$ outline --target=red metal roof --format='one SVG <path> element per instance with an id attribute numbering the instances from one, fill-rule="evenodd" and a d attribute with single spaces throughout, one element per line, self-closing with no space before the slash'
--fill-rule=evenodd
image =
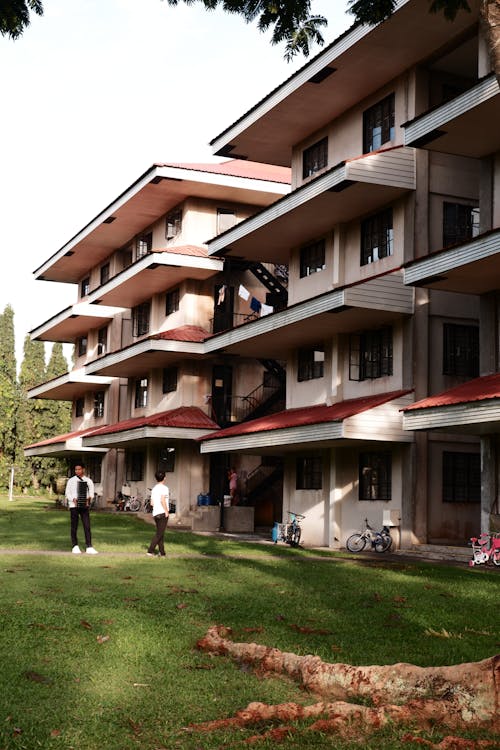
<path id="1" fill-rule="evenodd" d="M 158 339 L 189 342 L 201 343 L 213 336 L 212 334 L 197 326 L 187 325 L 161 332 L 151 337 L 153 339 Z"/>
<path id="2" fill-rule="evenodd" d="M 157 427 L 189 428 L 194 429 L 217 429 L 218 425 L 211 419 L 198 407 L 179 407 L 179 408 L 147 416 L 133 418 L 99 428 L 95 429 L 92 434 L 95 435 L 101 435 L 126 431 L 146 426 Z"/>
<path id="3" fill-rule="evenodd" d="M 33 444 L 24 447 L 26 449 L 59 443 L 63 443 L 70 439 L 77 437 L 81 437 L 86 436 L 93 434 L 96 430 L 101 428 L 94 427 L 55 436 Z"/>
<path id="4" fill-rule="evenodd" d="M 206 258 L 208 257 L 208 252 L 207 248 L 199 246 L 191 245 L 181 245 L 177 246 L 171 246 L 164 248 L 154 248 L 152 252 L 159 253 L 164 253 L 179 254 L 189 256 L 203 257 Z"/>
<path id="5" fill-rule="evenodd" d="M 156 163 L 155 166 L 164 167 L 173 167 L 182 169 L 200 171 L 239 177 L 270 181 L 288 184 L 291 182 L 291 168 L 265 164 L 239 159 L 234 159 L 219 163 Z"/>
<path id="6" fill-rule="evenodd" d="M 325 404 L 313 406 L 290 409 L 220 430 L 215 433 L 208 434 L 199 439 L 203 441 L 216 438 L 230 437 L 267 431 L 318 424 L 328 422 L 339 422 L 345 419 L 409 393 L 409 389 L 397 391 L 347 400 L 330 405 Z"/>
<path id="7" fill-rule="evenodd" d="M 479 377 L 436 395 L 418 401 L 402 410 L 405 411 L 453 405 L 457 404 L 474 402 L 496 398 L 500 398 L 500 373 Z"/>

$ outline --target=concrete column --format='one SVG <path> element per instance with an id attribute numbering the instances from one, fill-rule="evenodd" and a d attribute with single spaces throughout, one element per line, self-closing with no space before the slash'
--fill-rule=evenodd
<path id="1" fill-rule="evenodd" d="M 327 532 L 325 541 L 327 546 L 333 548 L 338 547 L 340 543 L 342 518 L 342 497 L 340 488 L 338 487 L 339 481 L 339 475 L 338 468 L 340 461 L 340 454 L 339 449 L 331 448 L 329 452 L 329 483 L 327 493 L 325 497 L 325 528 Z"/>
<path id="2" fill-rule="evenodd" d="M 488 533 L 490 530 L 490 514 L 496 498 L 496 486 L 495 477 L 496 455 L 494 438 L 490 436 L 483 436 L 480 441 L 481 447 L 481 500 L 480 523 L 480 529 L 481 533 Z"/>

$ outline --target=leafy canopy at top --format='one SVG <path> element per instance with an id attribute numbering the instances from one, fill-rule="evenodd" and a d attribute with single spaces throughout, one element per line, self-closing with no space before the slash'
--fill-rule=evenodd
<path id="1" fill-rule="evenodd" d="M 207 10 L 213 10 L 220 6 L 225 12 L 242 15 L 247 23 L 256 21 L 258 29 L 263 32 L 272 29 L 271 44 L 285 43 L 284 57 L 288 61 L 301 52 L 307 58 L 313 43 L 322 45 L 324 41 L 321 31 L 328 23 L 323 16 L 311 14 L 311 0 L 167 0 L 169 5 L 175 6 L 182 2 L 188 5 L 201 2 Z M 0 0 L 0 34 L 16 39 L 21 35 L 30 22 L 30 13 L 43 14 L 43 5 L 41 0 Z M 354 16 L 355 22 L 373 24 L 381 22 L 392 14 L 396 5 L 396 0 L 349 0 L 349 12 Z M 430 12 L 443 12 L 447 19 L 453 20 L 460 9 L 470 11 L 468 0 L 428 0 Z"/>

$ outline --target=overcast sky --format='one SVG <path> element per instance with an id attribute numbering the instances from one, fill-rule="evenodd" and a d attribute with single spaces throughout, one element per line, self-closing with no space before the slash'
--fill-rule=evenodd
<path id="1" fill-rule="evenodd" d="M 0 239 L 3 265 L 0 275 L 0 313 L 10 303 L 15 311 L 16 353 L 19 367 L 25 334 L 76 300 L 76 286 L 33 280 L 33 272 L 156 161 L 177 162 L 214 161 L 208 143 L 302 65 L 304 57 L 288 65 L 283 59 L 283 46 L 270 46 L 269 38 L 237 16 L 205 11 L 200 5 L 171 7 L 160 0 L 44 0 L 44 16 L 35 19 L 17 42 L 0 36 L 1 102 Z M 352 24 L 352 16 L 344 14 L 348 0 L 312 0 L 313 11 L 329 19 L 324 42 L 329 43 Z"/>

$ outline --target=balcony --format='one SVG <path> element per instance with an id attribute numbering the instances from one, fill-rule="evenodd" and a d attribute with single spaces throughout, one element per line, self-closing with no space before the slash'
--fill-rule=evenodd
<path id="1" fill-rule="evenodd" d="M 117 249 L 125 246 L 135 236 L 189 197 L 212 201 L 227 201 L 229 192 L 233 202 L 264 205 L 289 192 L 289 172 L 246 162 L 243 166 L 225 163 L 209 165 L 170 164 L 155 164 L 142 175 L 96 217 L 35 271 L 35 278 L 76 284 L 93 268 L 107 261 Z"/>
<path id="2" fill-rule="evenodd" d="M 205 354 L 204 341 L 211 336 L 207 331 L 195 326 L 181 326 L 181 327 L 152 335 L 118 351 L 111 353 L 89 363 L 85 367 L 86 376 L 104 375 L 118 377 L 136 377 L 147 374 L 150 370 L 169 366 L 180 358 L 184 359 L 199 358 Z"/>
<path id="3" fill-rule="evenodd" d="M 340 164 L 263 210 L 207 243 L 210 256 L 221 253 L 243 257 L 247 260 L 275 263 L 288 263 L 290 249 L 328 232 L 338 223 L 346 223 L 371 212 L 375 212 L 415 188 L 415 152 L 412 148 L 397 147 L 362 156 Z"/>
<path id="4" fill-rule="evenodd" d="M 473 294 L 483 294 L 500 288 L 500 228 L 489 232 L 485 233 L 462 245 L 439 251 L 409 264 L 404 268 L 404 283 L 408 285 L 425 287 L 432 289 Z"/>
<path id="5" fill-rule="evenodd" d="M 72 401 L 86 393 L 102 389 L 109 386 L 112 382 L 112 378 L 98 376 L 88 377 L 81 368 L 64 374 L 33 388 L 28 391 L 28 398 L 37 398 L 70 401 Z"/>
<path id="6" fill-rule="evenodd" d="M 68 343 L 73 343 L 78 337 L 86 335 L 89 330 L 100 328 L 106 325 L 116 315 L 124 311 L 124 308 L 91 305 L 87 302 L 82 302 L 71 306 L 57 314 L 31 331 L 30 336 L 32 340 Z"/>
<path id="7" fill-rule="evenodd" d="M 482 80 L 466 92 L 403 125 L 405 145 L 452 154 L 478 158 L 497 152 L 500 148 L 500 89 L 495 76 L 491 75 Z"/>
<path id="8" fill-rule="evenodd" d="M 207 339 L 204 346 L 207 353 L 223 350 L 227 353 L 253 357 L 257 356 L 285 360 L 289 351 L 309 343 L 320 335 L 326 339 L 338 333 L 347 333 L 368 327 L 388 325 L 404 316 L 411 315 L 414 309 L 414 291 L 403 284 L 403 272 L 398 270 L 320 295 L 240 326 Z"/>
<path id="9" fill-rule="evenodd" d="M 112 278 L 107 283 L 90 293 L 88 302 L 94 304 L 118 305 L 121 307 L 130 308 L 187 279 L 204 280 L 220 272 L 223 268 L 223 261 L 208 257 L 205 248 L 190 246 L 182 246 L 153 251 L 144 256 Z"/>

